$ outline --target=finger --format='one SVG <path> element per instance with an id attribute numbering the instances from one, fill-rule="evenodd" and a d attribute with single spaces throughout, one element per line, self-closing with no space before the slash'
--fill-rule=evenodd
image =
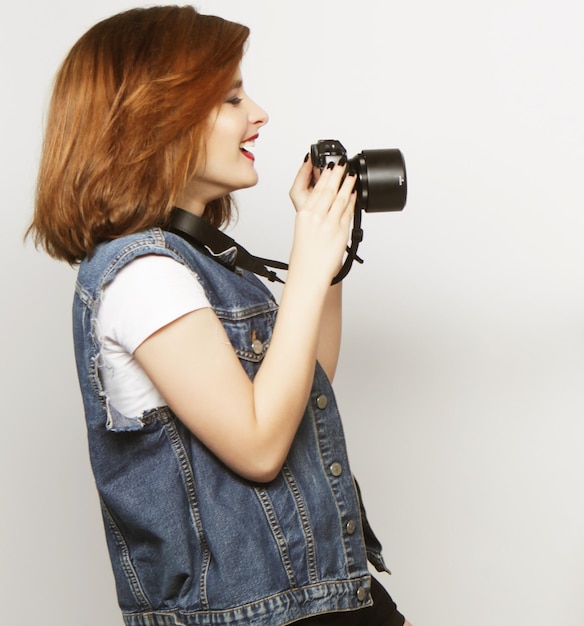
<path id="1" fill-rule="evenodd" d="M 304 160 L 297 173 L 293 183 L 292 188 L 308 188 L 311 178 L 312 168 L 308 158 L 310 156 L 307 154 Z"/>
<path id="2" fill-rule="evenodd" d="M 353 189 L 350 195 L 348 203 L 342 217 L 342 221 L 346 222 L 348 228 L 349 223 L 352 221 L 356 209 L 356 205 L 357 195 L 356 190 Z"/>
<path id="3" fill-rule="evenodd" d="M 349 171 L 345 177 L 342 184 L 340 189 L 343 193 L 348 192 L 346 193 L 351 194 L 356 188 L 357 177 L 355 171 Z"/>
<path id="4" fill-rule="evenodd" d="M 338 190 L 340 186 L 343 175 L 346 169 L 346 160 L 343 156 L 337 163 L 331 162 L 322 170 L 319 180 L 315 185 L 315 189 L 318 187 Z"/>
<path id="5" fill-rule="evenodd" d="M 356 190 L 355 192 L 356 177 L 354 173 L 350 172 L 345 178 L 338 192 L 330 210 L 331 215 L 341 219 L 347 211 L 353 213 L 356 200 Z"/>
<path id="6" fill-rule="evenodd" d="M 308 195 L 312 177 L 312 166 L 309 160 L 309 154 L 307 154 L 302 165 L 301 166 L 298 171 L 289 192 L 291 198 L 297 209 L 298 209 L 300 204 L 306 199 Z"/>
<path id="7" fill-rule="evenodd" d="M 312 191 L 310 199 L 310 203 L 307 203 L 307 208 L 323 213 L 327 213 L 331 208 L 340 190 L 342 178 L 346 168 L 346 164 L 344 162 L 337 164 L 330 162 L 327 167 L 322 170 L 320 178 Z"/>
<path id="8" fill-rule="evenodd" d="M 338 222 L 340 230 L 344 233 L 345 241 L 348 241 L 355 211 L 356 203 L 356 194 L 352 193 L 346 204 L 342 208 L 339 214 Z"/>

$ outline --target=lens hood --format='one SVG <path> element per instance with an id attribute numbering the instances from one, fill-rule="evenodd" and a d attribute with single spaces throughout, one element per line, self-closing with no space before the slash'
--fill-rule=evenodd
<path id="1" fill-rule="evenodd" d="M 349 160 L 349 167 L 355 171 L 357 175 L 358 208 L 362 209 L 368 212 L 380 212 L 401 211 L 405 207 L 407 196 L 407 178 L 404 157 L 399 149 L 376 149 L 371 150 L 364 150 Z"/>

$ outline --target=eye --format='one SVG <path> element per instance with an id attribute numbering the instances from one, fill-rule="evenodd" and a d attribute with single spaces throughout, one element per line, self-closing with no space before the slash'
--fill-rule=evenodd
<path id="1" fill-rule="evenodd" d="M 238 106 L 242 101 L 242 98 L 238 96 L 233 96 L 226 100 L 226 102 L 234 106 Z"/>

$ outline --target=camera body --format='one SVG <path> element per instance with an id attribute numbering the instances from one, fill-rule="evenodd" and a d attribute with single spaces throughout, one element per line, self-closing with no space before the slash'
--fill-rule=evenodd
<path id="1" fill-rule="evenodd" d="M 311 145 L 311 160 L 313 167 L 313 181 L 317 181 L 321 171 L 331 162 L 337 163 L 343 155 L 347 160 L 347 169 L 356 174 L 357 208 L 369 212 L 401 211 L 405 207 L 407 196 L 407 179 L 404 159 L 400 149 L 390 149 L 364 150 L 351 158 L 347 158 L 347 153 L 340 140 L 326 139 Z"/>

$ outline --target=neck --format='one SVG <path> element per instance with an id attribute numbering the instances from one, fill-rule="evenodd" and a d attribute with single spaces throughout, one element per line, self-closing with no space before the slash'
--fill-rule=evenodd
<path id="1" fill-rule="evenodd" d="M 201 200 L 194 197 L 188 193 L 188 190 L 185 190 L 177 199 L 175 206 L 180 208 L 194 215 L 201 217 L 205 211 L 206 203 Z"/>

